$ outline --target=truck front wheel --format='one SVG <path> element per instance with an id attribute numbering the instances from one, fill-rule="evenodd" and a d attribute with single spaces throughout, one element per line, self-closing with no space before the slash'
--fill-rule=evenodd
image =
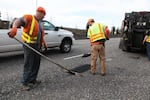
<path id="1" fill-rule="evenodd" d="M 71 51 L 71 48 L 72 44 L 70 40 L 65 40 L 61 43 L 60 50 L 62 53 L 67 53 Z"/>

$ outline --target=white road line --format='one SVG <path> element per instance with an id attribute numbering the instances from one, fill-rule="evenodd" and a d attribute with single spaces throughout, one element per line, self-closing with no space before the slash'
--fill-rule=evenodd
<path id="1" fill-rule="evenodd" d="M 73 59 L 73 58 L 82 57 L 84 55 L 82 54 L 74 56 L 64 58 L 64 60 Z"/>

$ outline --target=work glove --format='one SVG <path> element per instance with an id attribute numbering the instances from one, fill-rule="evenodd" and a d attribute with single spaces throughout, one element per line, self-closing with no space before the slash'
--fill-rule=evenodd
<path id="1" fill-rule="evenodd" d="M 47 47 L 44 47 L 43 53 L 44 52 L 48 51 L 47 50 Z"/>
<path id="2" fill-rule="evenodd" d="M 17 27 L 13 27 L 10 31 L 11 32 L 8 32 L 9 37 L 12 38 L 16 35 L 17 31 Z"/>
<path id="3" fill-rule="evenodd" d="M 41 48 L 41 52 L 43 53 L 47 52 L 47 47 L 45 46 Z"/>
<path id="4" fill-rule="evenodd" d="M 108 36 L 107 38 L 106 36 L 106 40 L 109 40 Z"/>

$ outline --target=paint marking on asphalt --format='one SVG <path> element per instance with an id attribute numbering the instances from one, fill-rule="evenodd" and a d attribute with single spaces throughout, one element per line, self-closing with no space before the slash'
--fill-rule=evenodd
<path id="1" fill-rule="evenodd" d="M 73 59 L 73 58 L 82 57 L 84 55 L 82 54 L 74 56 L 64 58 L 64 60 Z"/>

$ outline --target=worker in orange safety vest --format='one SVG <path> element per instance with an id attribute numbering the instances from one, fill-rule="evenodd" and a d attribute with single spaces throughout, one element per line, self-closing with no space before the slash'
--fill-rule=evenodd
<path id="1" fill-rule="evenodd" d="M 106 74 L 105 71 L 106 70 L 105 65 L 105 49 L 104 45 L 106 40 L 109 40 L 110 35 L 110 31 L 109 31 L 108 27 L 100 23 L 95 23 L 94 19 L 90 18 L 87 23 L 87 25 L 89 25 L 88 31 L 87 34 L 87 38 L 91 39 L 90 40 L 91 46 L 91 73 L 94 75 L 96 71 L 96 62 L 99 55 L 100 61 L 100 72 L 103 77 Z"/>
<path id="2" fill-rule="evenodd" d="M 16 35 L 17 31 L 17 27 L 23 27 L 22 32 L 22 36 L 21 36 L 24 43 L 28 44 L 31 47 L 37 50 L 38 51 L 40 51 L 42 47 L 47 48 L 47 46 L 44 40 L 44 31 L 43 27 L 42 20 L 46 14 L 46 12 L 44 8 L 42 7 L 38 7 L 35 15 L 31 15 L 29 14 L 15 20 L 9 33 L 8 34 L 10 38 L 12 38 Z M 23 45 L 24 53 L 24 67 L 22 81 L 21 81 L 23 85 L 22 90 L 29 90 L 34 86 L 42 82 L 38 80 L 37 79 L 38 72 L 39 70 L 41 57 L 29 48 Z"/>

